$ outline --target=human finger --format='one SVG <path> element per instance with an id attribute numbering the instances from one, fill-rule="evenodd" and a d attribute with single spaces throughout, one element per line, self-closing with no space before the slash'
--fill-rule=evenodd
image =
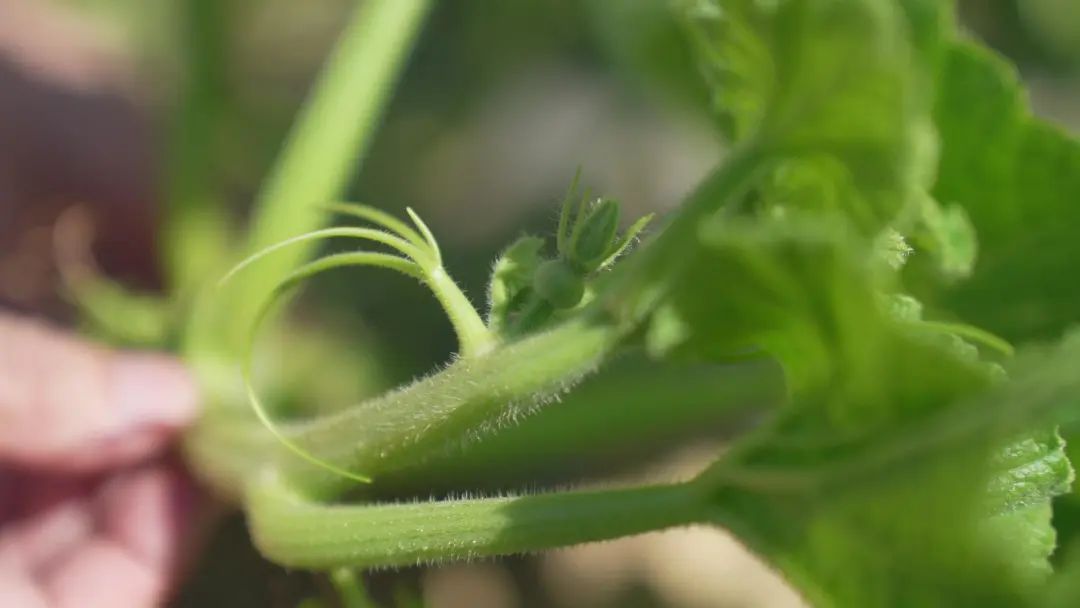
<path id="1" fill-rule="evenodd" d="M 40 323 L 0 313 L 0 460 L 24 465 L 71 471 L 97 470 L 138 460 L 162 448 L 178 430 L 191 422 L 196 414 L 197 394 L 192 380 L 183 366 L 173 358 L 159 353 L 115 352 L 82 341 Z"/>

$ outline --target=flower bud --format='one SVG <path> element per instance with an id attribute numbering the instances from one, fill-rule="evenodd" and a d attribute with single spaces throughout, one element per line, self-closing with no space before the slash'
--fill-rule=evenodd
<path id="1" fill-rule="evenodd" d="M 582 276 L 561 259 L 547 261 L 540 265 L 534 276 L 533 288 L 540 297 L 557 309 L 567 309 L 578 305 L 584 295 L 585 284 Z"/>
<path id="2" fill-rule="evenodd" d="M 619 203 L 611 199 L 602 199 L 589 209 L 585 218 L 580 221 L 573 232 L 566 256 L 571 265 L 581 273 L 586 274 L 595 270 L 610 254 L 615 242 L 620 215 Z"/>

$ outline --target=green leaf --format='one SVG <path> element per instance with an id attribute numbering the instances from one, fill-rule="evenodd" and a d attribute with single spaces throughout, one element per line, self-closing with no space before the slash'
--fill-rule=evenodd
<path id="1" fill-rule="evenodd" d="M 1072 468 L 1064 452 L 1064 442 L 1055 430 L 1046 430 L 1010 444 L 996 454 L 991 463 L 994 474 L 989 483 L 988 501 L 992 514 L 983 524 L 983 531 L 991 552 L 1007 552 L 1012 555 L 1024 584 L 1033 587 L 1046 580 L 1052 571 L 1048 558 L 1055 551 L 1057 534 L 1052 524 L 1052 498 L 1068 493 L 1074 476 Z"/>
<path id="2" fill-rule="evenodd" d="M 1040 601 L 1037 605 L 1041 608 L 1072 608 L 1080 603 L 1080 550 L 1080 542 L 1075 541 L 1065 548 L 1066 558 L 1062 566 L 1051 579 Z"/>
<path id="3" fill-rule="evenodd" d="M 1080 319 L 1080 281 L 1075 281 L 1075 260 L 1080 259 L 1080 243 L 1074 233 L 1080 222 L 1080 144 L 1065 133 L 1032 117 L 1014 69 L 996 56 L 969 43 L 955 43 L 939 77 L 935 118 L 942 142 L 939 176 L 933 192 L 946 205 L 959 205 L 965 210 L 980 238 L 980 259 L 970 280 L 949 288 L 942 302 L 966 319 L 1012 340 L 1054 337 Z"/>
<path id="4" fill-rule="evenodd" d="M 1063 396 L 1080 394 L 1072 363 L 1080 352 L 1077 343 L 1051 357 L 1035 353 L 1015 368 L 1015 379 L 994 390 L 992 370 L 912 323 L 894 320 L 879 295 L 889 288 L 889 277 L 866 254 L 872 247 L 840 224 L 772 219 L 755 222 L 717 221 L 701 229 L 699 260 L 671 295 L 670 304 L 697 343 L 759 344 L 783 363 L 792 397 L 765 426 L 740 441 L 706 474 L 716 486 L 716 518 L 781 569 L 818 606 L 893 606 L 1016 605 L 1048 572 L 1046 558 L 1053 545 L 1046 501 L 1066 487 L 1071 474 L 1053 434 L 1037 434 L 1003 452 L 1001 447 L 1070 403 Z"/>
<path id="5" fill-rule="evenodd" d="M 920 250 L 933 256 L 939 272 L 947 279 L 962 279 L 970 275 L 976 262 L 977 252 L 977 241 L 975 228 L 963 207 L 956 205 L 943 207 L 930 196 L 924 196 L 920 210 L 920 228 L 913 237 Z"/>
<path id="6" fill-rule="evenodd" d="M 1022 373 L 1004 387 L 970 399 L 943 399 L 933 408 L 891 427 L 867 428 L 867 435 L 854 441 L 851 432 L 812 423 L 811 414 L 801 417 L 791 410 L 762 434 L 737 447 L 711 473 L 737 487 L 717 494 L 717 518 L 782 569 L 817 606 L 1015 606 L 1040 587 L 1050 571 L 1047 557 L 1055 546 L 1048 499 L 1024 500 L 1018 508 L 984 518 L 987 480 L 994 486 L 997 460 L 987 456 L 1006 428 L 1021 429 L 1051 412 L 1075 404 L 1080 397 L 1080 385 L 1073 370 L 1078 350 L 1074 347 L 1049 358 L 1035 356 L 1029 360 L 1045 368 L 1037 373 Z M 922 360 L 899 373 L 912 381 L 928 373 L 906 374 L 948 361 L 924 350 Z M 1048 467 L 1056 472 L 1045 477 L 1044 489 L 1059 493 L 1070 474 L 1067 467 Z"/>
<path id="7" fill-rule="evenodd" d="M 692 50 L 669 8 L 670 0 L 635 0 L 631 2 L 612 2 L 608 0 L 590 0 L 586 3 L 595 40 L 601 49 L 632 83 L 649 86 L 672 100 L 704 112 L 708 103 L 708 92 L 694 66 Z"/>
<path id="8" fill-rule="evenodd" d="M 715 109 L 725 120 L 732 141 L 758 140 L 787 158 L 772 186 L 787 192 L 782 201 L 820 209 L 836 202 L 844 205 L 843 211 L 865 233 L 874 234 L 893 221 L 930 174 L 934 164 L 929 88 L 936 58 L 935 12 L 919 2 L 908 2 L 902 7 L 884 0 L 716 0 L 684 3 L 690 32 L 713 92 Z M 838 197 L 820 194 L 838 191 Z M 908 35 L 918 27 L 918 37 Z"/>
<path id="9" fill-rule="evenodd" d="M 997 513 L 1005 513 L 1034 506 L 1047 505 L 1051 498 L 1068 492 L 1073 478 L 1072 468 L 1064 452 L 1065 443 L 1055 430 L 1045 430 L 1010 444 L 995 456 L 993 464 L 997 474 L 991 481 L 989 488 L 990 508 Z"/>
<path id="10" fill-rule="evenodd" d="M 980 255 L 970 280 L 947 287 L 939 302 L 973 322 L 1013 340 L 1052 337 L 1080 319 L 1080 284 L 1072 278 L 1080 251 L 1074 232 L 1080 218 L 1080 143 L 1032 116 L 1015 70 L 998 57 L 970 43 L 960 42 L 953 44 L 939 78 L 935 117 L 942 139 L 941 163 L 934 194 L 941 201 L 963 207 L 979 235 Z M 994 528 L 1005 536 L 1004 548 L 1029 563 L 1032 578 L 1047 574 L 1046 556 L 1054 549 L 1055 535 L 1050 519 L 1049 497 L 1063 492 L 1072 476 L 1056 438 L 1035 436 L 1027 446 L 1031 461 L 1015 467 L 995 480 L 999 490 L 1021 505 L 998 516 Z"/>
<path id="11" fill-rule="evenodd" d="M 1019 585 L 1032 590 L 1044 584 L 1053 571 L 1048 558 L 1056 548 L 1056 533 L 1052 523 L 1053 510 L 1049 499 L 1042 502 L 990 517 L 982 523 L 982 530 L 985 535 L 987 545 L 984 552 L 1009 554 L 1016 569 Z"/>
<path id="12" fill-rule="evenodd" d="M 717 221 L 699 231 L 703 253 L 697 257 L 684 282 L 674 288 L 670 301 L 683 325 L 694 330 L 687 337 L 701 348 L 714 351 L 722 347 L 733 353 L 759 346 L 783 363 L 793 393 L 813 392 L 828 387 L 842 369 L 854 376 L 873 375 L 864 367 L 882 364 L 867 354 L 880 352 L 884 320 L 877 292 L 887 286 L 886 277 L 875 274 L 871 257 L 857 253 L 870 251 L 871 245 L 852 235 L 842 225 L 820 221 L 771 219 L 762 221 Z"/>

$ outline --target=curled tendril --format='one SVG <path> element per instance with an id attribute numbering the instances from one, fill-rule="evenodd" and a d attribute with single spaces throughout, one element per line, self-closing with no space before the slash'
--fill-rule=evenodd
<path id="1" fill-rule="evenodd" d="M 418 247 L 422 248 L 426 247 L 428 242 L 411 226 L 390 214 L 373 207 L 350 203 L 337 202 L 319 206 L 324 210 L 336 212 L 372 222 L 385 228 L 399 235 Z"/>
<path id="2" fill-rule="evenodd" d="M 230 270 L 220 281 L 219 285 L 228 282 L 238 273 L 267 256 L 287 247 L 305 242 L 343 237 L 355 238 L 367 240 L 385 245 L 394 249 L 423 268 L 430 268 L 435 262 L 432 253 L 396 235 L 381 230 L 359 227 L 332 227 L 313 231 L 290 238 L 261 250 L 242 261 Z"/>
<path id="3" fill-rule="evenodd" d="M 301 243 L 332 238 L 355 238 L 383 245 L 396 252 L 354 251 L 328 255 L 302 266 L 281 280 L 261 304 L 251 325 L 243 358 L 242 374 L 248 399 L 257 418 L 282 445 L 301 458 L 315 465 L 354 481 L 370 483 L 371 477 L 340 468 L 317 457 L 284 435 L 271 418 L 253 383 L 252 365 L 255 343 L 261 326 L 276 304 L 305 280 L 326 271 L 351 266 L 364 266 L 388 269 L 416 279 L 428 287 L 442 304 L 455 326 L 471 323 L 470 314 L 478 319 L 478 315 L 443 270 L 440 250 L 432 232 L 412 209 L 406 209 L 416 228 L 380 210 L 362 205 L 334 203 L 323 207 L 328 210 L 341 212 L 370 222 L 380 228 L 342 226 L 312 231 L 286 240 L 254 253 L 231 269 L 219 282 L 220 287 L 249 266 L 281 249 Z M 476 335 L 476 328 L 468 328 L 458 334 L 463 340 Z"/>

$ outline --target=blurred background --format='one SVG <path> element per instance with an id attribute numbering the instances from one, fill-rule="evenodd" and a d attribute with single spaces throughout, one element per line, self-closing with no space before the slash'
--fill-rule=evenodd
<path id="1" fill-rule="evenodd" d="M 196 198 L 207 202 L 204 229 L 207 257 L 229 245 L 317 70 L 355 3 L 348 0 L 0 0 L 0 307 L 86 325 L 64 286 L 71 273 L 88 266 L 142 293 L 161 289 L 166 280 L 163 243 L 174 237 L 169 222 L 170 201 Z M 558 203 L 579 166 L 591 190 L 622 201 L 628 217 L 673 206 L 722 155 L 722 146 L 674 24 L 665 18 L 664 0 L 445 0 L 437 3 L 348 198 L 399 213 L 407 204 L 417 209 L 439 237 L 449 269 L 476 301 L 482 300 L 489 264 L 504 246 L 521 233 L 551 234 Z M 727 536 L 716 531 L 684 530 L 497 562 L 374 574 L 369 589 L 384 605 L 445 607 L 610 606 L 799 606 L 798 598 Z M 334 366 L 319 365 L 325 354 L 298 338 L 290 370 L 304 380 L 283 379 L 277 393 L 286 411 L 291 400 L 331 406 L 408 380 L 444 362 L 453 347 L 453 333 L 427 296 L 409 281 L 371 271 L 316 280 L 305 297 L 299 320 L 345 339 Z M 1038 113 L 1080 133 L 1080 9 L 1075 0 L 970 0 L 960 3 L 965 27 L 1018 63 Z M 250 546 L 240 517 L 228 516 L 215 527 L 175 606 L 291 606 L 325 591 L 325 581 L 265 563 Z M 589 477 L 693 474 L 740 421 L 709 421 L 718 432 L 659 446 L 647 453 L 648 469 L 616 450 L 604 455 L 602 465 L 544 456 L 560 469 L 531 471 L 535 485 Z M 1066 496 L 1056 514 L 1063 537 L 1080 534 L 1080 499 Z M 467 488 L 502 489 L 495 475 Z M 634 361 L 611 373 L 632 379 Z M 604 398 L 602 379 L 583 391 Z"/>

